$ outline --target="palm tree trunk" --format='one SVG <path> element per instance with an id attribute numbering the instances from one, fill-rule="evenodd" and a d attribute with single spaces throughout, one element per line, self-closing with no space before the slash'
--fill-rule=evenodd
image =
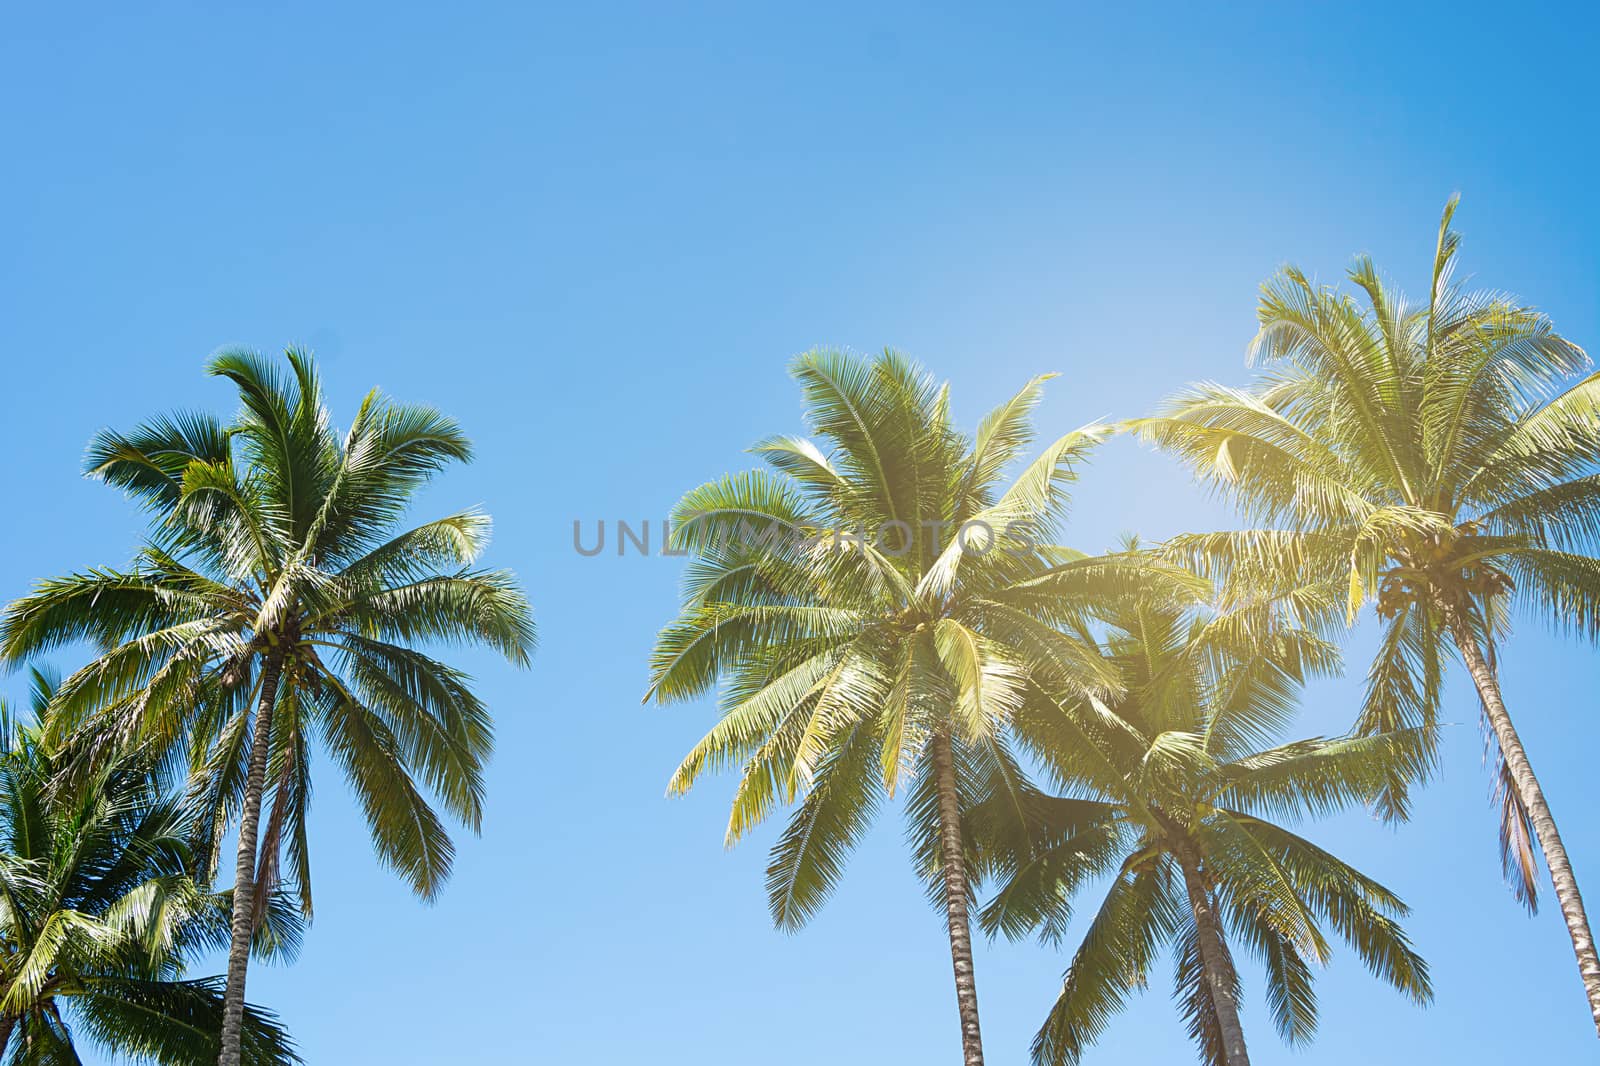
<path id="1" fill-rule="evenodd" d="M 952 743 L 949 734 L 941 731 L 933 739 L 945 905 L 961 1028 L 964 1066 L 984 1066 L 968 911 L 968 891 Z"/>
<path id="2" fill-rule="evenodd" d="M 1207 887 L 1194 856 L 1186 854 L 1177 854 L 1197 930 L 1198 948 L 1202 972 L 1209 986 L 1223 1044 L 1225 1066 L 1250 1066 L 1236 995 L 1237 976 Z"/>
<path id="3" fill-rule="evenodd" d="M 3 1059 L 8 1048 L 12 1034 L 15 1029 L 18 1020 L 16 1016 L 11 1014 L 0 1015 L 0 1059 Z"/>
<path id="4" fill-rule="evenodd" d="M 254 904 L 259 824 L 270 744 L 273 714 L 284 655 L 283 645 L 270 649 L 263 662 L 261 686 L 255 718 L 240 826 L 232 904 L 231 937 L 225 994 L 219 1066 L 239 1066 L 241 1057 L 241 1036 L 250 945 L 254 930 Z"/>
<path id="5" fill-rule="evenodd" d="M 1456 608 L 1445 605 L 1444 617 L 1474 682 L 1515 789 L 1530 816 L 1570 936 L 1596 1028 L 1600 1034 L 1600 960 L 1575 876 L 1552 814 L 1503 701 L 1496 674 L 1487 661 L 1474 636 L 1464 624 Z"/>

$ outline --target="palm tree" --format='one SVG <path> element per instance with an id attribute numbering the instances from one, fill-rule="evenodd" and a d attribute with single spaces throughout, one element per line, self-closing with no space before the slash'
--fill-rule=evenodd
<path id="1" fill-rule="evenodd" d="M 1029 422 L 1044 378 L 1034 380 L 983 420 L 971 441 L 950 426 L 947 391 L 895 352 L 870 360 L 817 350 L 794 362 L 811 427 L 830 450 L 806 439 L 773 436 L 753 448 L 776 469 L 727 476 L 687 493 L 674 512 L 673 543 L 691 555 L 682 612 L 657 638 L 647 700 L 672 701 L 702 696 L 722 681 L 722 718 L 678 767 L 668 791 L 682 794 L 708 769 L 742 766 L 726 837 L 733 844 L 781 803 L 801 801 L 772 853 L 766 885 L 776 925 L 794 931 L 815 913 L 832 890 L 850 850 L 881 803 L 909 779 L 910 841 L 947 923 L 966 1064 L 983 1062 L 969 926 L 969 903 L 981 870 L 972 866 L 962 818 L 976 802 L 1022 788 L 1013 720 L 1043 690 L 1097 688 L 1115 682 L 1093 651 L 1063 630 L 1102 589 L 1132 587 L 1149 564 L 1137 558 L 1091 558 L 1047 547 L 1066 508 L 1065 486 L 1100 434 L 1091 428 L 1056 439 L 1002 491 L 1001 472 L 1033 439 Z"/>
<path id="2" fill-rule="evenodd" d="M 482 819 L 482 768 L 492 746 L 490 717 L 464 674 L 417 649 L 421 642 L 487 644 L 518 665 L 527 663 L 535 639 L 529 608 L 511 573 L 472 568 L 488 539 L 488 516 L 470 510 L 402 531 L 397 528 L 417 490 L 447 463 L 469 459 L 469 444 L 455 423 L 435 411 L 367 395 L 343 438 L 334 431 L 310 357 L 291 349 L 288 374 L 255 353 L 223 351 L 209 369 L 236 385 L 243 409 L 231 425 L 198 413 L 160 418 L 127 435 L 103 432 L 91 446 L 88 472 L 142 500 L 155 519 L 151 538 L 129 568 L 94 570 L 48 581 L 8 609 L 0 626 L 0 655 L 13 662 L 82 638 L 97 644 L 99 656 L 64 681 L 53 702 L 47 738 L 52 743 L 74 732 L 92 753 L 142 746 L 160 757 L 187 757 L 193 780 L 191 800 L 204 821 L 202 849 L 212 863 L 224 831 L 236 820 L 238 837 L 221 1066 L 238 1065 L 249 945 L 260 903 L 280 884 L 292 885 L 310 915 L 310 863 L 306 838 L 310 758 L 318 741 L 339 765 L 363 808 L 378 856 L 426 900 L 435 897 L 450 869 L 453 846 L 426 793 L 474 832 Z M 272 808 L 262 833 L 262 809 L 269 782 Z"/>
<path id="3" fill-rule="evenodd" d="M 97 771 L 86 788 L 69 793 L 57 788 L 61 761 L 47 753 L 37 725 L 26 726 L 0 706 L 0 1029 L 0 1059 L 19 1066 L 77 1063 L 76 1033 L 109 1053 L 175 1066 L 203 1066 L 216 1060 L 223 1003 L 221 981 L 183 979 L 185 960 L 197 951 L 221 946 L 228 938 L 227 899 L 204 892 L 184 873 L 188 858 L 186 826 L 179 804 L 163 796 L 149 770 L 136 760 L 123 760 Z M 286 1035 L 268 1013 L 247 1006 L 242 1031 L 243 1060 L 255 1066 L 278 1066 L 299 1061 Z M 276 907 L 255 940 L 258 952 L 292 953 L 298 941 L 298 914 Z M 35 712 L 40 712 L 54 684 L 50 675 L 34 672 Z"/>
<path id="4" fill-rule="evenodd" d="M 1280 824 L 1283 819 L 1319 815 L 1372 798 L 1406 748 L 1392 737 L 1304 740 L 1267 747 L 1292 717 L 1300 683 L 1337 668 L 1336 650 L 1305 630 L 1261 624 L 1263 611 L 1214 616 L 1132 599 L 1112 608 L 1102 651 L 1123 677 L 1122 696 L 1064 703 L 1066 727 L 1046 759 L 1072 798 L 1030 797 L 1038 822 L 1035 847 L 994 857 L 1003 886 L 981 915 L 986 930 L 1015 936 L 1040 928 L 1046 940 L 1059 940 L 1069 919 L 1071 894 L 1089 877 L 1112 873 L 1109 889 L 1072 960 L 1059 997 L 1033 1044 L 1033 1061 L 1041 1066 L 1077 1063 L 1133 989 L 1144 985 L 1157 952 L 1170 945 L 1176 954 L 1176 996 L 1205 1062 L 1223 1066 L 1248 1066 L 1233 950 L 1242 943 L 1264 966 L 1269 1004 L 1282 1037 L 1294 1044 L 1311 1038 L 1318 1020 L 1312 968 L 1330 956 L 1325 926 L 1341 934 L 1374 973 L 1420 1003 L 1432 996 L 1426 967 L 1394 920 L 1407 909 L 1390 891 Z"/>
<path id="5" fill-rule="evenodd" d="M 1572 942 L 1596 1025 L 1600 1029 L 1600 962 L 1569 857 L 1500 691 L 1494 653 L 1515 608 L 1592 638 L 1600 634 L 1600 376 L 1572 377 L 1589 365 L 1583 350 L 1559 336 L 1546 316 L 1503 295 L 1467 293 L 1451 279 L 1459 238 L 1450 228 L 1454 198 L 1441 219 L 1428 303 L 1412 308 L 1363 257 L 1349 273 L 1364 300 L 1313 283 L 1292 268 L 1264 287 L 1252 357 L 1268 371 L 1252 390 L 1198 385 L 1170 402 L 1161 416 L 1138 424 L 1141 435 L 1185 460 L 1204 482 L 1235 500 L 1250 521 L 1274 528 L 1180 537 L 1171 546 L 1180 557 L 1240 588 L 1301 587 L 1314 599 L 1345 602 L 1348 621 L 1375 594 L 1383 639 L 1370 671 L 1358 729 L 1369 734 L 1436 723 L 1447 636 L 1468 667 L 1497 746 L 1503 865 L 1517 895 L 1532 909 L 1537 899 L 1536 847 L 1543 854 Z M 1432 769 L 1434 745 L 1421 745 L 1385 792 L 1384 810 L 1397 818 L 1407 812 L 1406 786 Z"/>

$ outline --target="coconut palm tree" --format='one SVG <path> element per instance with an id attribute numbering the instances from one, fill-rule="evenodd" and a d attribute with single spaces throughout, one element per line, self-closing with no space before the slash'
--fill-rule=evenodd
<path id="1" fill-rule="evenodd" d="M 915 365 L 891 351 L 871 360 L 815 350 L 794 362 L 811 428 L 823 441 L 773 436 L 753 448 L 774 467 L 725 477 L 687 493 L 674 512 L 673 544 L 690 555 L 682 612 L 657 638 L 647 698 L 665 702 L 703 696 L 721 681 L 722 718 L 678 767 L 668 791 L 682 794 L 708 769 L 742 767 L 726 836 L 731 845 L 782 803 L 800 801 L 771 856 L 767 881 L 770 909 L 779 928 L 795 930 L 815 913 L 834 887 L 849 852 L 882 802 L 908 783 L 909 839 L 947 924 L 966 1064 L 983 1062 L 968 908 L 977 875 L 962 819 L 972 804 L 1022 788 L 1014 718 L 1042 689 L 1080 691 L 1115 683 L 1098 656 L 1062 628 L 1083 612 L 1101 589 L 1134 587 L 1150 564 L 1136 556 L 1096 558 L 1048 548 L 1064 511 L 1073 470 L 1101 435 L 1094 427 L 1057 438 L 1006 487 L 1001 474 L 1032 441 L 1030 421 L 1044 378 L 1034 380 L 983 420 L 972 440 L 951 427 L 947 393 Z"/>
<path id="2" fill-rule="evenodd" d="M 1411 307 L 1363 257 L 1350 272 L 1360 300 L 1289 269 L 1264 287 L 1252 357 L 1266 372 L 1253 389 L 1195 386 L 1137 427 L 1144 438 L 1176 454 L 1263 529 L 1180 537 L 1171 546 L 1180 557 L 1239 588 L 1317 588 L 1314 599 L 1343 601 L 1350 622 L 1363 602 L 1376 597 L 1382 641 L 1370 671 L 1358 728 L 1369 734 L 1436 723 L 1447 640 L 1454 644 L 1474 682 L 1499 758 L 1502 862 L 1515 891 L 1531 909 L 1537 902 L 1536 852 L 1543 854 L 1571 938 L 1596 1025 L 1600 1029 L 1600 963 L 1574 872 L 1550 809 L 1503 699 L 1496 671 L 1496 648 L 1516 610 L 1593 639 L 1600 629 L 1600 376 L 1574 377 L 1589 366 L 1583 351 L 1557 334 L 1548 317 L 1503 295 L 1466 292 L 1451 278 L 1460 239 L 1449 225 L 1457 202 L 1452 198 L 1441 221 L 1427 304 Z M 1385 792 L 1385 813 L 1405 816 L 1407 784 L 1426 775 L 1435 757 L 1432 743 L 1421 746 Z"/>
<path id="3" fill-rule="evenodd" d="M 1337 651 L 1307 630 L 1264 625 L 1263 611 L 1218 616 L 1130 599 L 1111 609 L 1102 652 L 1124 678 L 1120 696 L 1063 703 L 1065 729 L 1045 760 L 1072 795 L 1068 798 L 1030 797 L 1038 824 L 1033 847 L 992 857 L 1002 887 L 980 916 L 987 931 L 1016 936 L 1038 928 L 1049 942 L 1059 940 L 1066 928 L 1072 894 L 1091 876 L 1111 874 L 1109 888 L 1070 964 L 1060 995 L 1033 1043 L 1033 1060 L 1042 1066 L 1077 1063 L 1134 988 L 1143 987 L 1159 950 L 1171 946 L 1176 956 L 1176 996 L 1204 1061 L 1221 1066 L 1248 1066 L 1248 1054 L 1239 1014 L 1240 981 L 1233 954 L 1242 945 L 1264 966 L 1269 1004 L 1281 1035 L 1292 1044 L 1310 1039 L 1318 1022 L 1313 968 L 1329 958 L 1328 927 L 1345 939 L 1374 973 L 1420 1003 L 1432 996 L 1426 968 L 1395 921 L 1407 909 L 1393 893 L 1281 824 L 1284 819 L 1319 815 L 1368 800 L 1386 783 L 1392 763 L 1407 756 L 1395 737 L 1312 739 L 1272 745 L 1292 716 L 1300 683 L 1337 668 Z M 982 807 L 973 820 L 981 825 L 991 812 Z"/>
<path id="4" fill-rule="evenodd" d="M 204 821 L 202 849 L 213 862 L 224 831 L 236 822 L 238 835 L 221 1064 L 238 1066 L 249 945 L 260 904 L 280 883 L 294 888 L 310 914 L 310 861 L 306 837 L 311 759 L 318 742 L 340 767 L 363 808 L 378 856 L 426 900 L 437 894 L 451 867 L 452 843 L 428 796 L 475 832 L 482 816 L 483 766 L 492 745 L 490 716 L 464 674 L 418 649 L 425 643 L 485 644 L 519 665 L 527 663 L 535 637 L 528 604 L 510 572 L 472 568 L 488 540 L 488 516 L 470 510 L 405 530 L 398 527 L 416 491 L 447 463 L 469 459 L 469 444 L 455 423 L 437 412 L 368 394 L 345 435 L 336 434 L 309 355 L 290 350 L 287 369 L 249 352 L 223 351 L 209 367 L 237 388 L 243 409 L 231 424 L 197 413 L 163 417 L 127 434 L 103 432 L 90 447 L 89 473 L 139 499 L 154 516 L 151 538 L 128 568 L 93 570 L 43 582 L 0 620 L 0 655 L 13 662 L 82 638 L 98 646 L 99 655 L 65 680 L 53 699 L 47 740 L 74 735 L 92 753 L 140 747 L 163 759 L 186 760 L 192 775 L 191 801 Z M 262 832 L 262 810 L 269 785 L 272 804 Z"/>
<path id="5" fill-rule="evenodd" d="M 205 1066 L 217 1059 L 224 992 L 218 979 L 184 979 L 185 962 L 197 951 L 220 947 L 228 939 L 228 901 L 204 891 L 187 874 L 187 831 L 180 804 L 164 796 L 146 766 L 128 758 L 94 772 L 86 788 L 69 793 L 57 787 L 62 756 L 47 754 L 38 724 L 28 725 L 0 706 L 0 1060 L 20 1066 L 78 1063 L 77 1039 L 83 1037 L 103 1051 L 171 1066 Z M 247 1005 L 241 1034 L 245 1063 L 275 1066 L 299 1061 L 285 1033 L 267 1013 Z M 291 954 L 298 942 L 299 915 L 282 907 L 273 909 L 255 940 L 258 953 Z M 54 686 L 50 675 L 34 672 L 36 714 Z"/>

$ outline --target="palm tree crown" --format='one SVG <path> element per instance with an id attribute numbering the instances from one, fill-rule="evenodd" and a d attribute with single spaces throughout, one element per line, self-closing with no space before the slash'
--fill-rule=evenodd
<path id="1" fill-rule="evenodd" d="M 452 843 L 427 794 L 474 831 L 482 818 L 483 766 L 492 746 L 490 717 L 464 674 L 417 649 L 419 643 L 484 644 L 525 665 L 535 641 L 529 606 L 510 573 L 473 568 L 488 540 L 488 517 L 470 510 L 408 529 L 397 528 L 417 490 L 446 464 L 469 459 L 470 445 L 455 423 L 432 409 L 392 403 L 373 391 L 362 403 L 347 434 L 335 433 L 310 356 L 290 350 L 287 369 L 251 353 L 226 351 L 209 368 L 236 386 L 243 409 L 232 424 L 194 413 L 162 417 L 128 434 L 105 432 L 90 447 L 90 473 L 141 500 L 154 517 L 152 539 L 129 568 L 95 570 L 45 582 L 9 609 L 0 625 L 0 652 L 11 662 L 83 638 L 100 654 L 64 681 L 51 707 L 50 740 L 76 732 L 89 747 L 111 752 L 135 745 L 187 763 L 205 829 L 202 851 L 214 862 L 225 831 L 236 819 L 240 827 L 224 1066 L 236 1066 L 238 1021 L 253 909 L 281 882 L 292 885 L 309 915 L 312 885 L 306 833 L 312 751 L 319 744 L 339 766 L 363 808 L 378 856 L 426 899 L 437 893 L 451 866 Z M 259 819 L 266 790 L 272 797 L 263 832 Z"/>
<path id="2" fill-rule="evenodd" d="M 1064 628 L 1083 613 L 1097 591 L 1129 584 L 1144 563 L 1136 559 L 1089 557 L 1050 547 L 1067 504 L 1065 486 L 1100 434 L 1092 428 L 1057 438 L 1006 487 L 1001 473 L 1032 441 L 1029 419 L 1044 379 L 1036 379 L 985 419 L 971 440 L 950 426 L 947 391 L 894 352 L 871 360 L 813 351 L 794 363 L 812 429 L 825 442 L 774 436 L 753 448 L 776 469 L 725 477 L 688 493 L 674 512 L 675 542 L 692 553 L 681 615 L 660 633 L 652 663 L 650 694 L 663 702 L 700 696 L 721 680 L 722 719 L 690 753 L 671 780 L 670 792 L 685 792 L 706 769 L 740 767 L 727 839 L 735 842 L 779 803 L 801 801 L 772 854 L 767 887 L 774 920 L 795 929 L 815 913 L 837 881 L 848 853 L 881 803 L 908 781 L 911 841 L 949 925 L 967 1063 L 982 1062 L 966 915 L 973 877 L 964 814 L 987 797 L 1018 792 L 1024 779 L 1012 746 L 1028 706 L 1048 702 L 1048 693 L 1112 684 L 1099 658 Z"/>
<path id="3" fill-rule="evenodd" d="M 1329 957 L 1328 927 L 1347 940 L 1373 972 L 1420 1002 L 1431 996 L 1427 970 L 1393 919 L 1406 909 L 1391 892 L 1278 823 L 1368 800 L 1385 782 L 1388 765 L 1405 753 L 1392 737 L 1303 740 L 1270 746 L 1292 717 L 1299 683 L 1337 668 L 1336 650 L 1306 630 L 1264 625 L 1260 610 L 1225 616 L 1132 599 L 1112 608 L 1101 651 L 1123 678 L 1120 694 L 1066 703 L 1061 737 L 1046 760 L 1073 796 L 1028 798 L 1039 824 L 1032 848 L 997 856 L 1002 886 L 981 916 L 985 929 L 1014 936 L 1039 928 L 1048 941 L 1060 940 L 1068 924 L 1072 894 L 1089 878 L 1110 873 L 1110 887 L 1073 958 L 1059 998 L 1033 1044 L 1034 1061 L 1042 1066 L 1076 1063 L 1133 989 L 1144 985 L 1157 952 L 1170 945 L 1177 955 L 1175 995 L 1206 1063 L 1240 1066 L 1248 1062 L 1238 1011 L 1239 981 L 1231 950 L 1241 943 L 1264 965 L 1268 1002 L 1280 1032 L 1290 1042 L 1309 1040 L 1317 1021 L 1312 968 Z"/>
<path id="4" fill-rule="evenodd" d="M 1137 423 L 1141 435 L 1177 455 L 1266 529 L 1177 537 L 1170 546 L 1180 557 L 1237 589 L 1290 591 L 1310 619 L 1340 608 L 1352 622 L 1361 603 L 1376 597 L 1383 639 L 1371 669 L 1357 728 L 1368 735 L 1420 726 L 1426 739 L 1385 789 L 1381 807 L 1392 817 L 1406 815 L 1408 785 L 1431 770 L 1447 636 L 1468 665 L 1498 745 L 1504 869 L 1518 895 L 1532 907 L 1536 898 L 1536 849 L 1544 853 L 1600 1027 L 1600 962 L 1557 828 L 1503 702 L 1494 668 L 1495 646 L 1518 611 L 1594 639 L 1600 630 L 1600 374 L 1573 380 L 1589 364 L 1583 351 L 1559 335 L 1545 315 L 1500 294 L 1466 292 L 1452 278 L 1459 238 L 1450 227 L 1454 198 L 1441 220 L 1428 302 L 1411 307 L 1363 257 L 1349 273 L 1362 299 L 1312 284 L 1300 270 L 1288 269 L 1264 288 L 1252 356 L 1265 373 L 1251 390 L 1199 385 L 1171 401 L 1161 416 Z"/>
<path id="5" fill-rule="evenodd" d="M 63 758 L 46 754 L 39 725 L 27 725 L 0 708 L 0 1059 L 18 1066 L 76 1063 L 78 1036 L 113 1054 L 175 1066 L 206 1066 L 216 1060 L 223 1003 L 221 981 L 184 979 L 185 964 L 193 954 L 228 943 L 228 899 L 203 891 L 185 872 L 190 860 L 185 816 L 139 759 L 123 759 L 100 769 L 71 791 L 64 787 Z M 244 1060 L 256 1066 L 277 1066 L 298 1061 L 286 1036 L 268 1013 L 247 1007 L 243 1030 Z M 292 955 L 299 938 L 298 914 L 278 906 L 256 936 L 258 953 Z M 52 676 L 35 671 L 35 714 L 41 713 L 55 684 Z"/>

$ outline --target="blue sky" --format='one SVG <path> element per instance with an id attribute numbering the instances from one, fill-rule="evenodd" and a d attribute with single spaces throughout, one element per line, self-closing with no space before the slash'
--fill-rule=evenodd
<path id="1" fill-rule="evenodd" d="M 469 656 L 500 723 L 484 836 L 462 841 L 454 882 L 426 909 L 378 867 L 336 776 L 319 777 L 314 833 L 317 922 L 298 966 L 252 974 L 250 996 L 281 1011 L 310 1062 L 632 1062 L 728 1064 L 955 1062 L 958 1037 L 940 919 L 923 901 L 890 813 L 812 928 L 791 938 L 769 927 L 761 877 L 770 831 L 725 854 L 720 841 L 731 779 L 710 780 L 683 801 L 662 798 L 668 772 L 713 718 L 709 705 L 640 708 L 648 646 L 675 606 L 677 561 L 574 554 L 572 521 L 659 518 L 683 490 L 748 461 L 750 442 L 801 427 L 787 359 L 812 345 L 903 349 L 949 380 L 967 425 L 1035 372 L 1054 370 L 1042 428 L 1138 414 L 1188 379 L 1242 380 L 1257 284 L 1288 259 L 1331 281 L 1362 250 L 1419 293 L 1443 200 L 1459 189 L 1466 271 L 1539 304 L 1579 344 L 1600 347 L 1594 16 L 1580 8 L 1367 5 L 1095 6 L 759 5 L 279 5 L 10 7 L 0 37 L 0 347 L 8 366 L 1 419 L 10 520 L 0 525 L 0 596 L 21 594 L 37 577 L 129 557 L 141 528 L 132 507 L 78 472 L 91 433 L 178 406 L 227 407 L 228 391 L 199 372 L 216 346 L 314 346 L 344 416 L 370 386 L 456 414 L 479 444 L 479 462 L 441 480 L 424 511 L 483 503 L 497 519 L 491 561 L 522 573 L 538 608 L 543 648 L 529 674 Z M 1576 1061 L 1594 1057 L 1594 1036 L 1557 912 L 1525 918 L 1500 883 L 1475 702 L 1456 677 L 1443 775 L 1398 832 L 1353 814 L 1313 832 L 1412 902 L 1411 933 L 1434 967 L 1438 1003 L 1419 1011 L 1371 981 L 1347 952 L 1323 976 L 1321 1039 L 1295 1054 L 1280 1047 L 1249 973 L 1245 1021 L 1257 1063 Z M 1600 817 L 1593 812 L 1596 655 L 1529 629 L 1505 650 L 1504 684 L 1581 876 L 1600 887 Z M 1085 549 L 1229 521 L 1162 458 L 1120 440 L 1103 449 L 1078 491 L 1072 541 Z M 984 947 L 977 968 L 990 1062 L 1020 1062 L 1066 960 L 1031 943 Z M 1189 1061 L 1166 970 L 1109 1032 L 1092 1063 Z M 1353 716 L 1354 681 L 1309 692 L 1302 732 L 1339 732 Z M 1350 660 L 1359 675 L 1371 634 L 1357 633 Z"/>

